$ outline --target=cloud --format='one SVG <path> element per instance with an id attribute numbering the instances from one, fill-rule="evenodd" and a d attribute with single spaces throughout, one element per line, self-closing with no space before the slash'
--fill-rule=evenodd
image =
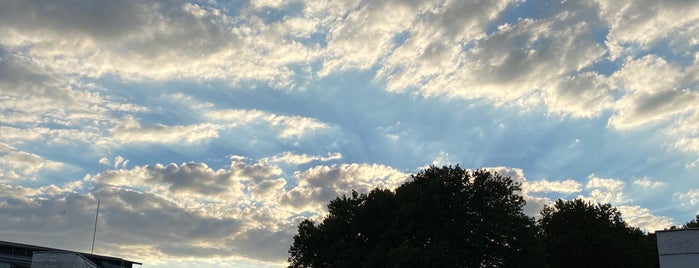
<path id="1" fill-rule="evenodd" d="M 629 201 L 623 191 L 625 183 L 619 180 L 610 178 L 601 178 L 591 174 L 588 178 L 588 182 L 585 187 L 587 190 L 591 190 L 588 198 L 594 202 L 603 203 L 610 203 L 616 205 L 624 204 Z"/>
<path id="2" fill-rule="evenodd" d="M 394 188 L 406 180 L 408 175 L 386 166 L 372 164 L 350 164 L 313 167 L 295 175 L 298 180 L 298 185 L 287 185 L 286 179 L 279 177 L 282 170 L 266 161 L 247 164 L 238 159 L 232 159 L 230 169 L 211 169 L 206 163 L 160 164 L 137 166 L 126 170 L 123 166 L 86 177 L 84 181 L 60 187 L 53 186 L 33 188 L 0 184 L 0 223 L 5 227 L 0 233 L 9 239 L 66 248 L 87 247 L 60 238 L 66 236 L 80 236 L 93 222 L 97 199 L 101 200 L 96 252 L 110 252 L 126 258 L 147 261 L 151 258 L 165 258 L 179 260 L 208 258 L 243 259 L 274 263 L 284 262 L 291 237 L 296 232 L 297 219 L 301 213 L 317 215 L 325 212 L 325 203 L 352 188 L 365 193 L 375 187 Z M 147 256 L 132 253 L 132 245 L 139 245 L 141 252 L 148 252 Z M 73 191 L 86 185 L 96 188 L 89 190 Z M 39 222 L 36 215 L 44 215 Z M 55 235 L 42 236 L 48 233 Z"/>
<path id="3" fill-rule="evenodd" d="M 691 189 L 686 192 L 682 193 L 678 192 L 673 195 L 674 198 L 680 201 L 682 206 L 695 207 L 698 203 L 699 205 L 699 189 Z"/>
<path id="4" fill-rule="evenodd" d="M 602 178 L 598 177 L 592 174 L 588 178 L 588 182 L 585 188 L 588 189 L 601 189 L 609 191 L 621 191 L 624 186 L 624 182 L 615 179 L 607 178 Z"/>
<path id="5" fill-rule="evenodd" d="M 279 115 L 257 110 L 217 110 L 206 113 L 206 116 L 217 122 L 228 123 L 228 127 L 236 127 L 241 125 L 265 123 L 278 128 L 279 138 L 298 138 L 309 133 L 325 130 L 330 128 L 330 126 L 316 119 L 312 118 L 297 116 L 291 116 Z"/>
<path id="6" fill-rule="evenodd" d="M 131 169 L 120 169 L 105 171 L 88 178 L 92 181 L 102 184 L 125 187 L 134 187 L 146 190 L 150 190 L 168 195 L 174 198 L 181 196 L 189 196 L 200 199 L 209 200 L 222 200 L 240 195 L 243 189 L 242 180 L 248 179 L 248 176 L 263 176 L 258 180 L 264 180 L 269 174 L 264 172 L 270 172 L 256 166 L 248 167 L 243 164 L 233 163 L 231 170 L 215 170 L 202 163 L 184 163 L 180 165 L 174 164 L 164 165 L 160 164 L 141 166 L 137 166 Z"/>
<path id="7" fill-rule="evenodd" d="M 520 183 L 524 183 L 526 180 L 523 169 L 518 168 L 506 167 L 502 166 L 500 167 L 486 167 L 482 168 L 490 172 L 495 172 L 501 176 L 504 177 L 508 177 L 514 181 Z"/>
<path id="8" fill-rule="evenodd" d="M 38 155 L 19 150 L 16 149 L 6 144 L 0 143 L 0 182 L 9 182 L 15 180 L 35 180 L 38 172 L 48 170 L 58 170 L 64 167 L 63 163 L 45 159 Z"/>
<path id="9" fill-rule="evenodd" d="M 188 3 L 184 1 L 164 1 L 132 2 L 122 5 L 77 1 L 69 7 L 60 2 L 47 5 L 38 1 L 27 1 L 22 3 L 5 3 L 0 7 L 3 11 L 0 43 L 13 51 L 26 49 L 33 58 L 61 73 L 77 73 L 83 76 L 96 77 L 111 74 L 127 80 L 154 79 L 161 80 L 186 77 L 198 79 L 259 80 L 268 81 L 275 86 L 288 85 L 293 72 L 284 65 L 300 62 L 306 62 L 312 50 L 284 39 L 285 27 L 272 27 L 265 25 L 261 18 L 253 14 L 244 14 L 240 17 L 232 17 L 212 5 Z"/>
<path id="10" fill-rule="evenodd" d="M 544 86 L 545 91 L 544 96 L 544 100 L 548 108 L 549 112 L 565 116 L 593 118 L 601 115 L 601 113 L 610 109 L 613 107 L 613 91 L 607 78 L 595 72 L 585 72 L 564 77 L 554 80 Z"/>
<path id="11" fill-rule="evenodd" d="M 635 128 L 646 124 L 665 121 L 688 112 L 696 112 L 696 108 L 699 99 L 695 93 L 685 87 L 691 73 L 684 70 L 679 66 L 668 62 L 656 56 L 648 56 L 626 63 L 622 68 L 611 76 L 615 87 L 625 90 L 628 94 L 624 95 L 615 105 L 618 112 L 609 119 L 609 126 L 619 129 Z"/>
<path id="12" fill-rule="evenodd" d="M 510 102 L 527 96 L 546 85 L 551 81 L 555 81 L 592 63 L 603 54 L 603 50 L 589 37 L 596 26 L 594 18 L 590 19 L 585 11 L 587 7 L 567 3 L 562 6 L 559 14 L 550 18 L 534 19 L 522 19 L 513 24 L 502 24 L 490 35 L 482 34 L 475 36 L 439 39 L 439 34 L 446 31 L 438 28 L 430 28 L 413 35 L 389 57 L 379 74 L 387 79 L 388 90 L 401 90 L 416 88 L 424 95 L 447 95 L 471 99 L 484 98 L 497 103 Z M 505 7 L 504 2 L 493 1 L 482 5 L 487 11 L 476 9 L 470 9 L 474 14 L 474 23 L 475 29 Z M 461 17 L 453 22 L 462 23 L 472 17 Z M 423 60 L 413 60 L 421 57 L 422 52 L 427 58 Z M 416 28 L 421 30 L 422 24 L 418 24 Z"/>
<path id="13" fill-rule="evenodd" d="M 547 193 L 551 192 L 564 193 L 572 193 L 581 192 L 581 183 L 574 180 L 553 181 L 549 181 L 544 179 L 538 181 L 530 182 L 527 184 L 525 189 L 526 191 L 535 193 L 540 192 Z"/>
<path id="14" fill-rule="evenodd" d="M 464 157 L 468 164 L 499 163 L 530 167 L 537 178 L 529 181 L 521 168 L 488 167 L 522 184 L 526 214 L 537 215 L 540 208 L 559 197 L 569 198 L 572 193 L 592 201 L 620 205 L 628 222 L 648 230 L 665 226 L 669 219 L 647 210 L 645 196 L 671 186 L 651 177 L 688 177 L 699 151 L 699 23 L 699 3 L 683 0 L 624 2 L 607 0 L 550 2 L 513 0 L 429 1 L 292 1 L 260 0 L 231 3 L 212 1 L 132 1 L 120 3 L 87 0 L 55 1 L 0 1 L 0 213 L 1 237 L 85 250 L 90 244 L 83 231 L 91 228 L 97 198 L 105 201 L 104 232 L 112 236 L 141 224 L 148 227 L 112 241 L 102 240 L 99 249 L 150 263 L 171 259 L 179 265 L 201 266 L 215 262 L 283 265 L 287 245 L 299 218 L 323 215 L 327 201 L 354 188 L 363 192 L 377 186 L 391 189 L 410 178 L 404 171 L 428 163 L 458 163 L 454 159 Z M 635 143 L 652 143 L 618 168 L 603 170 L 611 155 L 619 156 L 615 142 L 637 132 L 654 134 Z M 593 154 L 599 166 L 571 167 L 568 174 L 605 173 L 614 178 L 596 177 L 548 181 L 545 173 Z M 567 149 L 563 162 L 542 164 L 541 154 L 569 144 L 576 136 L 585 141 Z M 672 195 L 682 209 L 695 208 L 699 195 L 692 188 Z M 481 157 L 447 150 L 444 139 L 467 151 L 482 151 Z M 573 123 L 576 131 L 593 129 L 596 134 L 570 132 Z M 656 150 L 652 157 L 641 158 L 644 150 Z M 686 161 L 683 172 L 671 164 Z M 492 120 L 507 127 L 491 129 Z M 588 146 L 604 146 L 603 153 Z M 532 133 L 517 133 L 532 126 Z M 504 121 L 521 120 L 519 125 Z"/>
<path id="15" fill-rule="evenodd" d="M 295 154 L 289 151 L 288 151 L 263 160 L 275 163 L 286 163 L 296 165 L 307 164 L 316 161 L 325 162 L 333 160 L 337 160 L 342 159 L 342 154 L 338 152 L 332 153 L 328 153 L 327 156 L 313 156 L 306 154 Z"/>
<path id="16" fill-rule="evenodd" d="M 688 45 L 696 44 L 696 40 L 691 36 L 696 36 L 697 30 L 695 22 L 699 17 L 699 6 L 696 2 L 679 0 L 665 1 L 660 1 L 645 0 L 631 4 L 608 0 L 598 0 L 600 15 L 610 27 L 606 42 L 609 48 L 611 59 L 627 54 L 637 52 L 633 50 L 646 50 L 663 39 L 672 37 L 678 48 Z"/>
<path id="17" fill-rule="evenodd" d="M 652 189 L 661 187 L 665 185 L 665 183 L 661 181 L 653 181 L 648 178 L 640 178 L 642 179 L 637 179 L 633 181 L 633 186 L 638 186 L 644 188 L 648 188 Z"/>
<path id="18" fill-rule="evenodd" d="M 387 166 L 372 164 L 341 164 L 343 165 L 321 166 L 316 166 L 296 175 L 297 186 L 288 191 L 281 199 L 281 204 L 300 210 L 306 210 L 316 212 L 322 212 L 326 203 L 339 195 L 344 194 L 349 195 L 353 189 L 359 192 L 367 193 L 374 188 L 394 189 L 403 183 L 408 179 L 408 174 L 399 171 Z"/>
<path id="19" fill-rule="evenodd" d="M 618 208 L 622 215 L 625 222 L 631 226 L 637 227 L 644 231 L 649 232 L 653 232 L 659 230 L 663 230 L 675 225 L 673 221 L 669 217 L 653 215 L 649 209 L 638 206 L 619 206 Z"/>
<path id="20" fill-rule="evenodd" d="M 125 117 L 120 124 L 111 129 L 112 134 L 115 140 L 121 143 L 181 143 L 185 142 L 189 144 L 212 139 L 218 137 L 219 126 L 212 124 L 206 123 L 194 125 L 182 126 L 169 126 L 158 124 L 143 127 L 135 118 L 129 117 Z"/>

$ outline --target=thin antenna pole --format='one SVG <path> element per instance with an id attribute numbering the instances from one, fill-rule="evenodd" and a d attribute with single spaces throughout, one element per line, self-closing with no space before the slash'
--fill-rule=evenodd
<path id="1" fill-rule="evenodd" d="M 95 218 L 95 222 L 94 226 L 92 242 L 91 254 L 93 254 L 95 241 L 97 226 L 99 212 L 100 204 L 100 199 L 98 199 L 97 209 Z"/>

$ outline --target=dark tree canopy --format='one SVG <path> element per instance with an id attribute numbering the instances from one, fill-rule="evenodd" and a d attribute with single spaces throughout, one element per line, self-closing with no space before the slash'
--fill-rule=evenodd
<path id="1" fill-rule="evenodd" d="M 538 229 L 533 219 L 526 216 L 522 211 L 525 201 L 519 193 L 519 185 L 508 178 L 482 170 L 471 172 L 458 167 L 437 167 L 433 166 L 413 176 L 412 180 L 399 187 L 395 191 L 376 189 L 367 194 L 353 193 L 351 197 L 342 196 L 332 200 L 328 206 L 329 214 L 319 225 L 307 220 L 301 223 L 290 250 L 290 267 L 543 267 L 543 253 L 538 234 Z"/>
<path id="2" fill-rule="evenodd" d="M 623 220 L 620 212 L 609 204 L 594 204 L 578 199 L 568 201 L 558 200 L 552 205 L 545 207 L 541 212 L 540 226 L 543 232 L 542 236 L 547 254 L 547 263 L 549 268 L 566 267 L 658 267 L 657 251 L 654 236 L 646 236 L 637 228 L 629 227 Z"/>

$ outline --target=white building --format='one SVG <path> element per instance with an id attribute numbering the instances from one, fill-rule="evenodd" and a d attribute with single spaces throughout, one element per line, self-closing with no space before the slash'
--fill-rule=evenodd
<path id="1" fill-rule="evenodd" d="M 691 228 L 687 229 L 683 229 L 659 231 L 656 232 L 659 258 L 660 264 L 660 268 L 694 268 L 699 267 L 699 228 Z"/>

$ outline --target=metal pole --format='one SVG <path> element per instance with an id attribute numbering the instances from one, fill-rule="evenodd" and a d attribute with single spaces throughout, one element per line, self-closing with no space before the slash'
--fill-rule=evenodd
<path id="1" fill-rule="evenodd" d="M 100 204 L 100 199 L 98 199 L 97 209 L 95 218 L 95 222 L 94 226 L 93 235 L 92 243 L 91 254 L 93 254 L 95 241 L 97 225 L 99 212 Z"/>

